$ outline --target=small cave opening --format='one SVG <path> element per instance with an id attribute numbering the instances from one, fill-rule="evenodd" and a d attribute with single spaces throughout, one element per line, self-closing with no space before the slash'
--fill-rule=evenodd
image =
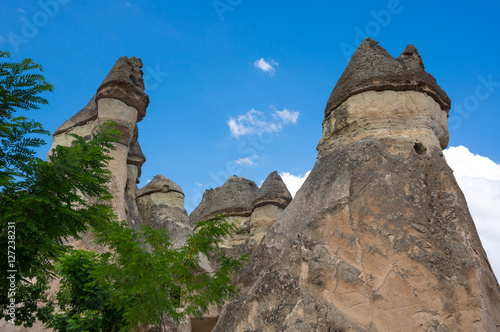
<path id="1" fill-rule="evenodd" d="M 421 155 L 425 155 L 427 151 L 427 149 L 422 143 L 418 142 L 417 141 L 414 145 L 414 149 L 417 154 Z"/>

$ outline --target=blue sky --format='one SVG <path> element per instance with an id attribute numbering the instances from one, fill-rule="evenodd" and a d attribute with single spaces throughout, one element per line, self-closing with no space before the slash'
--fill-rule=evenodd
<path id="1" fill-rule="evenodd" d="M 254 180 L 258 185 L 274 170 L 294 176 L 303 175 L 313 167 L 316 157 L 316 146 L 320 138 L 324 107 L 351 54 L 366 35 L 375 39 L 394 56 L 398 56 L 409 43 L 418 47 L 426 68 L 449 95 L 453 104 L 450 116 L 450 146 L 466 146 L 473 155 L 489 158 L 495 166 L 500 160 L 499 138 L 500 108 L 500 45 L 498 41 L 500 2 L 492 0 L 478 2 L 393 0 L 344 2 L 323 1 L 307 2 L 292 1 L 224 0 L 145 1 L 3 0 L 0 6 L 0 49 L 11 51 L 13 61 L 29 57 L 44 66 L 46 76 L 55 87 L 55 94 L 47 96 L 51 105 L 33 114 L 51 132 L 87 104 L 119 56 L 137 56 L 143 59 L 147 90 L 151 101 L 146 117 L 140 124 L 139 140 L 148 161 L 144 164 L 140 187 L 157 174 L 163 174 L 179 184 L 186 194 L 186 207 L 190 212 L 200 200 L 204 189 L 220 185 L 233 173 Z M 497 209 L 489 216 L 495 228 L 500 214 Z M 39 152 L 42 157 L 48 151 L 47 147 Z M 495 187 L 500 179 L 492 176 Z"/>

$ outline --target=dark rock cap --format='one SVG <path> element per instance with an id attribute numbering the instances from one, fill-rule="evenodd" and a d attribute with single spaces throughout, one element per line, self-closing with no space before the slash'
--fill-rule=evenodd
<path id="1" fill-rule="evenodd" d="M 143 154 L 142 150 L 138 141 L 135 141 L 131 146 L 128 153 L 127 158 L 127 164 L 129 164 L 134 165 L 138 167 L 138 172 L 137 176 L 136 183 L 140 183 L 140 179 L 142 172 L 142 165 L 145 163 L 146 159 L 145 155 Z"/>
<path id="2" fill-rule="evenodd" d="M 143 153 L 139 143 L 138 141 L 135 141 L 131 146 L 128 153 L 127 158 L 127 164 L 131 164 L 140 167 L 143 165 L 146 160 L 146 158 Z"/>
<path id="3" fill-rule="evenodd" d="M 442 109 L 448 113 L 451 106 L 451 102 L 448 96 L 440 87 L 433 76 L 425 71 L 422 59 L 414 45 L 408 45 L 398 58 L 394 58 L 374 40 L 366 38 L 357 49 L 337 83 L 330 97 L 325 110 L 325 116 L 329 115 L 331 111 L 353 95 L 371 90 L 378 91 L 389 90 L 402 91 L 409 90 L 422 92 L 430 96 L 440 105 Z"/>
<path id="4" fill-rule="evenodd" d="M 269 204 L 275 205 L 281 208 L 286 208 L 291 201 L 292 197 L 281 177 L 275 170 L 274 172 L 270 173 L 262 185 L 253 203 L 253 208 Z"/>
<path id="5" fill-rule="evenodd" d="M 94 95 L 87 105 L 81 110 L 61 125 L 52 135 L 57 135 L 66 132 L 75 127 L 79 126 L 96 119 L 98 115 L 96 100 L 96 98 Z"/>
<path id="6" fill-rule="evenodd" d="M 206 190 L 200 203 L 190 215 L 190 223 L 194 223 L 212 218 L 219 214 L 226 214 L 229 216 L 249 216 L 253 209 L 253 203 L 259 191 L 258 187 L 254 182 L 244 178 L 232 175 L 222 186 L 214 189 Z"/>
<path id="7" fill-rule="evenodd" d="M 181 187 L 171 180 L 166 177 L 162 175 L 156 175 L 147 185 L 140 189 L 136 193 L 136 198 L 147 195 L 152 195 L 150 194 L 161 192 L 161 193 L 176 192 L 180 193 L 184 195 Z"/>
<path id="8" fill-rule="evenodd" d="M 97 100 L 101 98 L 113 98 L 121 100 L 126 104 L 135 108 L 138 110 L 138 116 L 137 123 L 145 117 L 146 109 L 149 103 L 149 96 L 144 92 L 145 86 L 143 78 L 143 73 L 141 69 L 143 66 L 141 59 L 134 57 L 130 58 L 126 57 L 120 57 L 99 87 L 97 91 Z"/>

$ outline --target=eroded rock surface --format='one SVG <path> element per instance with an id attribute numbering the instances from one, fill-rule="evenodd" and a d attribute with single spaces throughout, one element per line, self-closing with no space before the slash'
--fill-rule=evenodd
<path id="1" fill-rule="evenodd" d="M 258 193 L 253 203 L 253 209 L 269 204 L 274 205 L 282 209 L 286 208 L 291 201 L 292 197 L 281 177 L 276 170 L 275 172 L 270 173 L 260 188 Z"/>
<path id="2" fill-rule="evenodd" d="M 398 58 L 394 58 L 374 40 L 367 38 L 353 55 L 348 65 L 338 81 L 328 101 L 325 111 L 325 116 L 338 107 L 351 96 L 366 91 L 382 91 L 386 90 L 399 91 L 416 91 L 425 93 L 432 97 L 447 113 L 450 108 L 451 102 L 448 96 L 440 87 L 433 76 L 425 71 L 422 59 L 414 45 L 408 45 Z"/>
<path id="3" fill-rule="evenodd" d="M 281 177 L 276 171 L 270 173 L 263 183 L 253 203 L 253 209 L 250 221 L 250 234 L 247 245 L 245 247 L 245 253 L 250 253 L 255 246 L 259 244 L 270 228 L 279 217 L 292 200 L 292 197 Z"/>
<path id="4" fill-rule="evenodd" d="M 84 108 L 60 126 L 53 134 L 53 147 L 59 145 L 70 146 L 74 138 L 69 134 L 76 134 L 90 140 L 93 133 L 107 121 L 114 121 L 121 134 L 120 142 L 114 144 L 117 149 L 109 152 L 113 158 L 108 165 L 112 173 L 112 180 L 110 184 L 110 191 L 113 196 L 112 206 L 119 219 L 128 221 L 130 227 L 137 229 L 142 222 L 135 203 L 135 192 L 145 158 L 137 140 L 138 136 L 137 122 L 141 121 L 145 116 L 146 108 L 149 103 L 149 98 L 144 91 L 144 85 L 142 67 L 142 61 L 137 58 L 120 57 L 112 68 L 98 89 L 96 94 Z"/>
<path id="5" fill-rule="evenodd" d="M 175 248 L 183 245 L 188 235 L 192 234 L 192 229 L 189 223 L 189 218 L 184 206 L 184 195 L 182 189 L 174 182 L 162 175 L 157 175 L 144 187 L 136 192 L 136 198 L 137 206 L 143 221 L 144 225 L 159 229 L 166 229 Z"/>
<path id="6" fill-rule="evenodd" d="M 216 215 L 224 213 L 230 217 L 250 217 L 253 207 L 253 202 L 259 190 L 258 186 L 254 182 L 241 177 L 232 176 L 225 182 L 223 186 L 212 189 L 206 190 L 200 203 L 190 215 L 190 220 L 192 224 L 204 220 L 214 218 Z"/>
<path id="7" fill-rule="evenodd" d="M 328 103 L 316 164 L 301 189 L 251 254 L 252 260 L 238 276 L 236 281 L 242 290 L 242 296 L 224 307 L 214 331 L 446 331 L 497 331 L 500 324 L 500 290 L 478 236 L 464 197 L 442 153 L 446 146 L 448 133 L 446 123 L 449 102 L 444 92 L 430 81 L 419 87 L 419 75 L 400 86 L 386 85 L 381 89 L 379 83 L 385 81 L 396 82 L 423 70 L 423 64 L 415 49 L 410 46 L 396 62 L 371 40 L 365 40 L 356 53 L 343 76 L 353 86 L 364 86 L 347 94 L 333 90 L 332 96 L 346 95 Z M 376 59 L 359 67 L 352 66 L 359 58 Z M 376 68 L 381 63 L 394 63 L 392 71 L 390 67 Z M 370 81 L 363 80 L 368 76 L 355 70 L 370 72 Z M 405 66 L 396 66 L 402 60 Z"/>

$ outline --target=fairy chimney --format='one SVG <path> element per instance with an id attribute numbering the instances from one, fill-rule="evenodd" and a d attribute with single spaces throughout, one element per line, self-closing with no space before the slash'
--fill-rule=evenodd
<path id="1" fill-rule="evenodd" d="M 497 331 L 500 324 L 500 290 L 480 241 L 464 197 L 442 153 L 448 142 L 447 115 L 450 108 L 450 100 L 431 75 L 425 72 L 422 60 L 412 44 L 397 59 L 391 56 L 373 40 L 366 39 L 357 50 L 334 89 L 326 107 L 323 134 L 318 147 L 318 159 L 308 178 L 293 200 L 267 233 L 258 247 L 251 253 L 252 259 L 235 281 L 241 288 L 242 296 L 223 308 L 214 332 L 232 331 Z"/>
<path id="2" fill-rule="evenodd" d="M 159 229 L 166 229 L 174 246 L 178 248 L 184 244 L 187 237 L 192 234 L 192 229 L 189 223 L 189 218 L 184 206 L 184 194 L 180 186 L 164 176 L 160 175 L 156 175 L 147 185 L 136 192 L 136 200 L 138 209 L 144 225 Z"/>
<path id="3" fill-rule="evenodd" d="M 128 221 L 130 226 L 137 229 L 141 223 L 140 217 L 135 204 L 135 191 L 145 158 L 137 141 L 138 135 L 137 123 L 143 119 L 146 113 L 146 109 L 149 103 L 149 98 L 144 91 L 143 73 L 141 69 L 143 65 L 141 59 L 134 57 L 130 58 L 120 57 L 99 87 L 96 94 L 84 108 L 64 123 L 54 132 L 52 148 L 58 145 L 69 146 L 74 139 L 70 134 L 76 134 L 89 140 L 96 130 L 107 121 L 114 121 L 121 134 L 120 141 L 114 144 L 116 149 L 110 152 L 112 159 L 108 165 L 112 173 L 112 179 L 110 185 L 110 191 L 113 196 L 111 204 L 119 219 Z"/>
<path id="4" fill-rule="evenodd" d="M 269 229 L 279 217 L 287 206 L 292 201 L 292 197 L 281 177 L 276 171 L 270 173 L 263 183 L 253 203 L 253 209 L 251 217 L 251 227 L 250 234 L 253 241 L 253 245 L 259 244 L 262 239 Z"/>

